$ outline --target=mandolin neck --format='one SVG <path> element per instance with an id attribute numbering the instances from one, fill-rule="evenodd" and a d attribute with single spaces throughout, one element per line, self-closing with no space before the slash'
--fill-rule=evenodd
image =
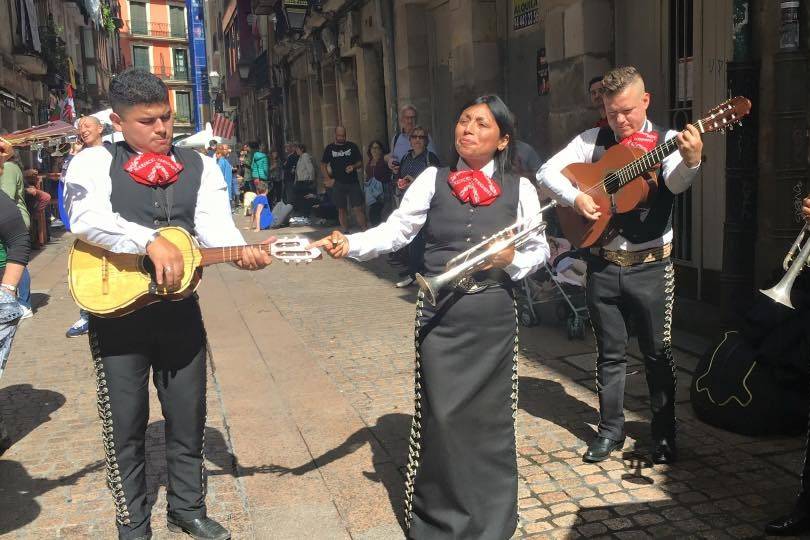
<path id="1" fill-rule="evenodd" d="M 243 251 L 246 247 L 253 247 L 266 252 L 270 254 L 270 244 L 254 244 L 243 246 L 231 246 L 211 248 L 202 248 L 200 251 L 202 256 L 201 267 L 222 263 L 233 262 L 241 260 Z"/>

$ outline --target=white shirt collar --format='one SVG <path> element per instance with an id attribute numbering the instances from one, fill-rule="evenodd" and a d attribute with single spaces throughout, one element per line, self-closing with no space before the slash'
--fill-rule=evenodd
<path id="1" fill-rule="evenodd" d="M 486 176 L 492 178 L 494 174 L 495 170 L 495 163 L 494 159 L 488 162 L 481 170 Z M 462 159 L 464 158 L 459 158 L 457 165 L 457 170 L 471 170 L 471 167 Z"/>

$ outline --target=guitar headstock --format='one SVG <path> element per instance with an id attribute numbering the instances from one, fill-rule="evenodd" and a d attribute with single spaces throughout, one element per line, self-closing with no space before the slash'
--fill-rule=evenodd
<path id="1" fill-rule="evenodd" d="M 717 131 L 723 132 L 726 129 L 733 129 L 733 125 L 740 125 L 742 118 L 749 114 L 752 106 L 750 100 L 741 96 L 736 96 L 724 102 L 710 110 L 707 115 L 695 124 L 702 133 L 707 133 Z"/>
<path id="2" fill-rule="evenodd" d="M 280 237 L 275 242 L 270 245 L 270 253 L 273 257 L 286 263 L 308 263 L 322 257 L 321 251 L 316 247 L 308 249 L 306 246 L 312 241 L 305 237 L 295 236 L 289 237 Z"/>

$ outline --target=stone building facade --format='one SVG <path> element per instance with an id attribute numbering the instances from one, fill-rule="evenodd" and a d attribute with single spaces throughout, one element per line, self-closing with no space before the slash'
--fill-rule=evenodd
<path id="1" fill-rule="evenodd" d="M 277 148 L 285 140 L 301 140 L 317 155 L 332 138 L 335 125 L 345 125 L 350 139 L 364 147 L 373 139 L 391 140 L 396 131 L 398 107 L 409 102 L 420 111 L 419 123 L 428 126 L 442 159 L 450 159 L 453 125 L 462 104 L 481 94 L 495 92 L 502 96 L 518 118 L 520 136 L 547 158 L 599 118 L 588 102 L 587 82 L 613 66 L 632 64 L 640 69 L 653 99 L 648 116 L 660 125 L 679 129 L 731 95 L 747 95 L 754 103 L 753 113 L 740 130 L 705 136 L 705 161 L 692 189 L 678 198 L 674 225 L 679 294 L 732 309 L 745 305 L 781 264 L 782 255 L 801 225 L 795 206 L 808 189 L 806 150 L 794 147 L 807 131 L 805 86 L 781 84 L 792 77 L 804 84 L 807 69 L 808 3 L 801 3 L 801 41 L 795 50 L 780 50 L 780 3 L 752 0 L 339 0 L 311 1 L 304 30 L 294 31 L 287 28 L 283 0 L 251 0 L 252 14 L 267 21 L 267 54 L 261 60 L 273 76 L 263 79 L 269 97 L 264 104 L 267 139 L 258 129 L 255 134 Z"/>

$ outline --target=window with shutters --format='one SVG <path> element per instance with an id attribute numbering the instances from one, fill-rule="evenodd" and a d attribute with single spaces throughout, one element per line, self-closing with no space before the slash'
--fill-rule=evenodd
<path id="1" fill-rule="evenodd" d="M 173 55 L 174 69 L 174 79 L 183 80 L 189 80 L 187 53 L 186 49 L 174 49 Z"/>
<path id="2" fill-rule="evenodd" d="M 150 70 L 149 46 L 133 46 L 133 66 L 139 68 Z"/>
<path id="3" fill-rule="evenodd" d="M 175 121 L 180 124 L 191 124 L 191 105 L 190 94 L 187 92 L 175 92 Z"/>
<path id="4" fill-rule="evenodd" d="M 186 28 L 185 11 L 183 7 L 175 6 L 170 6 L 170 27 L 171 37 L 180 38 L 186 38 L 187 36 Z"/>
<path id="5" fill-rule="evenodd" d="M 133 34 L 144 35 L 148 35 L 148 30 L 146 10 L 146 4 L 138 2 L 130 2 L 130 29 Z"/>

